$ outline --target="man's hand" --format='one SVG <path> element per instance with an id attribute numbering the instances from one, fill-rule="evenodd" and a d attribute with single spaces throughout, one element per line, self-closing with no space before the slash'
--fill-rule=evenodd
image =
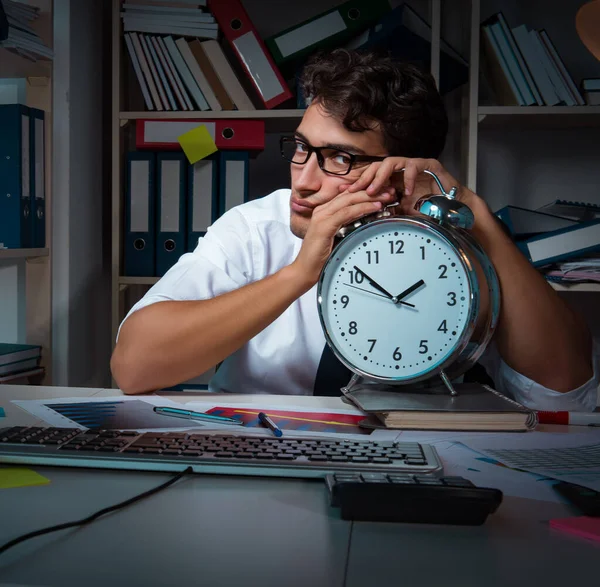
<path id="1" fill-rule="evenodd" d="M 396 188 L 399 204 L 396 213 L 408 215 L 418 215 L 415 205 L 421 198 L 434 194 L 439 194 L 439 188 L 433 177 L 423 171 L 430 171 L 436 175 L 447 193 L 453 186 L 457 187 L 456 198 L 471 207 L 476 206 L 475 200 L 483 201 L 470 190 L 463 186 L 435 159 L 425 159 L 394 157 L 388 157 L 384 161 L 371 163 L 354 183 L 341 185 L 340 189 L 346 190 L 351 193 L 363 190 L 370 195 L 378 192 L 384 185 L 391 185 Z M 399 172 L 404 168 L 405 172 Z"/>
<path id="2" fill-rule="evenodd" d="M 301 249 L 297 257 L 291 266 L 297 269 L 309 288 L 317 283 L 323 268 L 332 251 L 336 233 L 344 226 L 366 215 L 372 214 L 382 209 L 383 206 L 396 200 L 395 189 L 387 184 L 383 184 L 382 189 L 368 193 L 364 190 L 342 193 L 326 203 L 316 207 L 313 211 L 309 226 L 303 241 Z"/>

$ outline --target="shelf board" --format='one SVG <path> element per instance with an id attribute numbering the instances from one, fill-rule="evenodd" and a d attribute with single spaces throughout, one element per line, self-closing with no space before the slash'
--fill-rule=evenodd
<path id="1" fill-rule="evenodd" d="M 119 285 L 152 285 L 156 283 L 161 278 L 157 277 L 139 277 L 119 276 Z"/>
<path id="2" fill-rule="evenodd" d="M 587 106 L 478 106 L 478 113 L 479 125 L 483 127 L 504 127 L 508 125 L 516 126 L 563 127 L 600 126 L 600 106 Z"/>
<path id="3" fill-rule="evenodd" d="M 577 283 L 564 285 L 553 282 L 549 282 L 554 289 L 558 291 L 581 292 L 600 292 L 600 283 Z M 159 281 L 160 277 L 135 277 L 121 276 L 119 279 L 119 285 L 152 285 Z"/>
<path id="4" fill-rule="evenodd" d="M 305 111 L 304 109 L 284 109 L 280 110 L 228 111 L 145 111 L 138 112 L 132 111 L 123 111 L 119 113 L 120 120 L 147 119 L 167 120 L 170 119 L 192 119 L 196 118 L 207 119 L 262 119 L 266 120 L 271 119 L 298 119 L 302 117 Z"/>
<path id="5" fill-rule="evenodd" d="M 600 293 L 600 283 L 582 283 L 564 284 L 553 282 L 549 282 L 552 287 L 557 291 L 576 292 L 593 292 Z"/>
<path id="6" fill-rule="evenodd" d="M 123 125 L 128 121 L 141 119 L 162 120 L 185 119 L 224 120 L 246 119 L 259 120 L 264 120 L 266 133 L 288 132 L 295 130 L 305 111 L 301 109 L 283 109 L 281 110 L 229 111 L 143 111 L 132 112 L 125 111 L 118 113 Z"/>
<path id="7" fill-rule="evenodd" d="M 13 259 L 26 259 L 42 257 L 47 257 L 49 254 L 49 248 L 27 248 L 25 249 L 0 249 L 0 260 Z"/>

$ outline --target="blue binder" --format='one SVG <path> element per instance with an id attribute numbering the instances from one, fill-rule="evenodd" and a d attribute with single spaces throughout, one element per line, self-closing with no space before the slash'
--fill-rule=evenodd
<path id="1" fill-rule="evenodd" d="M 30 175 L 32 234 L 32 246 L 38 248 L 44 248 L 46 244 L 46 220 L 45 197 L 45 114 L 43 110 L 30 108 Z"/>
<path id="2" fill-rule="evenodd" d="M 155 235 L 155 217 L 156 195 L 154 178 L 155 174 L 155 154 L 151 152 L 128 152 L 127 157 L 127 164 L 124 253 L 124 276 L 154 276 L 156 248 Z"/>
<path id="3" fill-rule="evenodd" d="M 516 243 L 526 257 L 535 267 L 539 267 L 581 257 L 600 250 L 600 220 L 582 222 L 570 227 L 547 232 Z"/>
<path id="4" fill-rule="evenodd" d="M 218 215 L 218 154 L 214 154 L 188 166 L 187 203 L 187 249 L 189 253 L 196 248 L 199 238 L 205 235 L 208 227 L 215 221 Z"/>
<path id="5" fill-rule="evenodd" d="M 181 152 L 158 152 L 157 157 L 157 206 L 156 229 L 157 238 L 156 271 L 157 276 L 163 276 L 176 262 L 186 249 L 185 218 L 186 184 L 186 155 Z"/>
<path id="6" fill-rule="evenodd" d="M 219 151 L 219 215 L 223 214 L 234 207 L 248 201 L 249 167 L 249 153 L 246 151 Z"/>
<path id="7" fill-rule="evenodd" d="M 30 175 L 31 156 L 30 151 L 30 108 L 19 104 L 0 105 L 0 248 L 28 248 L 33 246 L 32 233 Z"/>

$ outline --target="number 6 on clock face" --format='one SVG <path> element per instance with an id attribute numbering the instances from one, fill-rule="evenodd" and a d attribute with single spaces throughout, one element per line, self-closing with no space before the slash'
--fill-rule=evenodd
<path id="1" fill-rule="evenodd" d="M 452 362 L 466 345 L 473 330 L 478 310 L 477 277 L 468 259 L 461 251 L 460 244 L 430 221 L 407 217 L 374 221 L 354 231 L 335 248 L 323 270 L 318 287 L 319 313 L 327 341 L 338 358 L 355 373 L 380 381 L 403 383 L 416 381 L 432 376 Z"/>

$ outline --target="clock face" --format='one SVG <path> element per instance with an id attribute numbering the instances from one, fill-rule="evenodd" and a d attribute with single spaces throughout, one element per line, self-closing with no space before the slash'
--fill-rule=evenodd
<path id="1" fill-rule="evenodd" d="M 426 377 L 426 373 L 444 363 L 463 339 L 470 322 L 471 299 L 470 272 L 461 255 L 445 237 L 418 221 L 396 219 L 369 224 L 346 237 L 334 251 L 323 271 L 319 285 L 319 306 L 322 323 L 328 340 L 341 360 L 349 367 L 361 374 L 383 380 L 403 381 Z"/>

